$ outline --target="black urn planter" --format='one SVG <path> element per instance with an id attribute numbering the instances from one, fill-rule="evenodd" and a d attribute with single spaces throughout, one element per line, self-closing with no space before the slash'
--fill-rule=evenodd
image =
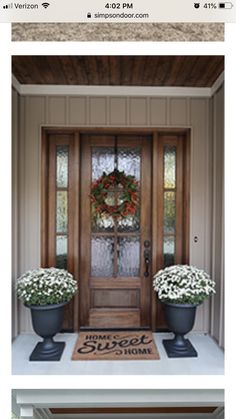
<path id="1" fill-rule="evenodd" d="M 43 338 L 43 342 L 38 343 L 34 349 L 30 356 L 30 361 L 58 361 L 60 360 L 65 346 L 65 342 L 55 342 L 53 338 L 61 329 L 63 320 L 64 306 L 68 303 L 60 303 L 62 304 L 57 304 L 41 306 L 33 305 L 26 307 L 30 308 L 33 327 L 35 333 Z"/>
<path id="2" fill-rule="evenodd" d="M 174 339 L 163 340 L 163 344 L 169 358 L 197 357 L 198 356 L 197 352 L 189 340 L 184 338 L 184 335 L 191 331 L 194 325 L 196 310 L 197 305 L 187 304 L 180 304 L 164 303 L 165 318 L 167 323 L 168 328 L 172 331 L 175 335 Z"/>

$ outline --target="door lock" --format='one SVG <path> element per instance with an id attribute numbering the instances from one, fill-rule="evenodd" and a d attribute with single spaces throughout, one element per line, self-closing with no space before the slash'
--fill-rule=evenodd
<path id="1" fill-rule="evenodd" d="M 150 250 L 145 249 L 144 252 L 144 258 L 145 268 L 144 277 L 148 277 L 150 273 L 149 274 L 150 261 L 151 257 L 150 259 Z"/>

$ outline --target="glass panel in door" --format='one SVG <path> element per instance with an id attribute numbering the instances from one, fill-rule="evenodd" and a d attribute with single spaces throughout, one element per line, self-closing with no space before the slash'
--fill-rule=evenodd
<path id="1" fill-rule="evenodd" d="M 140 268 L 140 208 L 138 203 L 134 214 L 116 217 L 107 215 L 101 211 L 98 212 L 92 203 L 91 208 L 91 277 L 98 277 L 109 276 L 113 278 L 120 277 L 135 277 L 139 276 Z M 92 147 L 92 153 L 91 157 L 92 163 L 92 185 L 100 179 L 104 174 L 108 175 L 116 169 L 120 172 L 124 172 L 125 176 L 132 175 L 140 188 L 141 160 L 141 148 L 120 147 L 115 151 L 114 147 Z M 115 184 L 107 189 L 106 194 L 105 202 L 108 207 L 123 204 L 125 191 L 121 184 Z"/>

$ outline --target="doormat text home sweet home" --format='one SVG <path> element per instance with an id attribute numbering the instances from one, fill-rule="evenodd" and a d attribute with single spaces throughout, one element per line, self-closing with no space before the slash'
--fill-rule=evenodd
<path id="1" fill-rule="evenodd" d="M 152 359 L 158 360 L 160 357 L 158 352 L 151 332 L 142 331 L 128 332 L 99 332 L 82 332 L 80 333 L 73 352 L 72 360 L 154 360 Z"/>

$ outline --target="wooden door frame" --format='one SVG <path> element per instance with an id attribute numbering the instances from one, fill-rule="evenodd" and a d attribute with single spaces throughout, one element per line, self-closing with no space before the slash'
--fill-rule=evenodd
<path id="1" fill-rule="evenodd" d="M 184 201 L 183 228 L 185 240 L 184 239 L 183 258 L 182 263 L 189 263 L 189 240 L 190 218 L 190 148 L 191 128 L 146 128 L 96 127 L 64 127 L 42 127 L 41 167 L 41 223 L 40 227 L 41 235 L 41 266 L 44 267 L 48 266 L 48 255 L 49 251 L 48 236 L 48 185 L 45 180 L 48 172 L 49 135 L 64 135 L 68 134 L 73 135 L 76 140 L 74 143 L 74 167 L 78 167 L 80 160 L 80 138 L 82 134 L 115 134 L 151 135 L 152 139 L 152 216 L 152 231 L 151 235 L 152 239 L 152 274 L 158 271 L 162 265 L 162 253 L 155 250 L 162 248 L 160 244 L 161 239 L 156 233 L 160 229 L 162 221 L 162 214 L 156 211 L 156 206 L 162 190 L 161 181 L 161 176 L 157 176 L 158 165 L 159 137 L 162 135 L 178 135 L 185 141 L 184 154 L 184 165 L 183 169 L 185 174 L 183 197 Z M 80 233 L 79 222 L 80 218 L 79 209 L 79 189 L 80 171 L 77 170 L 75 185 L 75 209 L 73 213 L 74 230 L 73 244 L 74 242 L 74 254 L 80 254 L 79 249 L 79 241 Z M 151 325 L 152 331 L 156 331 L 157 300 L 156 295 L 152 288 L 152 281 L 150 281 L 151 293 L 152 294 L 150 311 L 151 315 Z M 79 301 L 80 297 L 80 292 L 78 292 L 78 298 L 74 298 L 74 317 L 73 315 L 74 332 L 80 329 Z M 73 272 L 74 276 L 78 281 L 79 275 L 79 262 L 74 257 Z"/>

